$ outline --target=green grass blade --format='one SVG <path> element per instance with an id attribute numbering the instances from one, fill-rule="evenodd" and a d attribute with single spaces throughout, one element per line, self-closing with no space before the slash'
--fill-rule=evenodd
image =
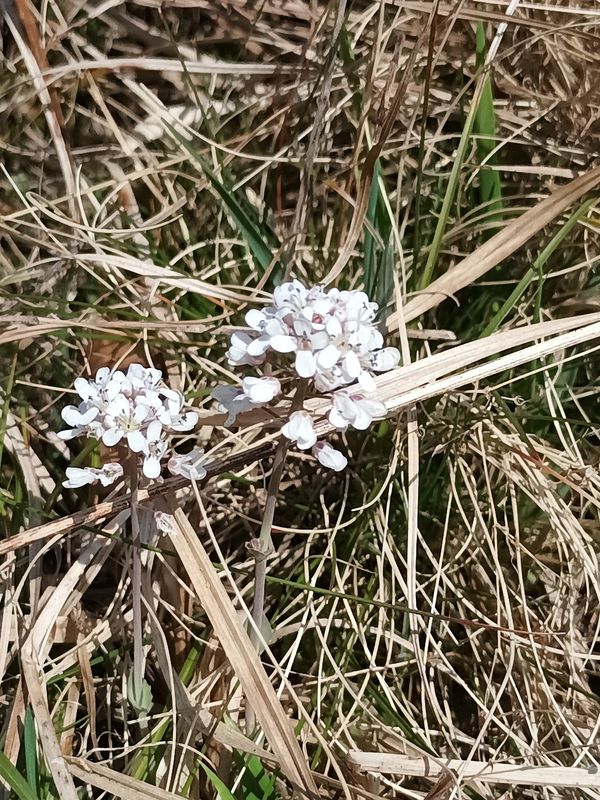
<path id="1" fill-rule="evenodd" d="M 542 269 L 558 247 L 585 213 L 597 202 L 597 198 L 593 197 L 581 204 L 555 235 L 538 256 L 497 312 L 484 329 L 481 335 L 487 336 L 495 332 L 517 303 L 530 284 L 539 277 L 541 286 L 543 276 Z"/>
<path id="2" fill-rule="evenodd" d="M 267 270 L 274 260 L 273 252 L 267 242 L 268 238 L 274 238 L 271 231 L 268 235 L 251 206 L 239 197 L 228 184 L 227 179 L 219 180 L 207 163 L 196 151 L 193 146 L 180 135 L 172 126 L 165 123 L 170 133 L 190 156 L 210 182 L 213 188 L 222 200 L 228 210 L 240 233 L 246 242 L 257 264 L 263 272 Z"/>
<path id="3" fill-rule="evenodd" d="M 38 800 L 38 797 L 29 784 L 3 752 L 0 751 L 0 776 L 10 787 L 21 800 Z"/>
<path id="4" fill-rule="evenodd" d="M 242 764 L 245 768 L 243 773 L 240 779 L 239 788 L 236 793 L 239 800 L 274 800 L 277 796 L 275 785 L 275 779 L 274 775 L 267 772 L 259 758 L 253 755 L 249 755 Z"/>
<path id="5" fill-rule="evenodd" d="M 474 121 L 474 131 L 477 136 L 477 156 L 480 164 L 495 165 L 497 161 L 495 156 L 490 156 L 496 145 L 497 129 L 493 98 L 492 83 L 489 74 L 484 77 L 481 97 L 476 110 Z M 489 214 L 488 221 L 501 222 L 502 200 L 502 195 L 500 175 L 498 171 L 482 166 L 479 171 L 479 189 L 480 201 Z M 478 68 L 483 68 L 485 60 L 486 46 L 484 24 L 480 21 L 477 26 L 476 35 L 476 62 Z"/>
<path id="6" fill-rule="evenodd" d="M 37 742 L 35 724 L 31 708 L 28 706 L 25 712 L 23 736 L 25 755 L 26 774 L 28 785 L 37 789 L 39 772 L 38 767 L 38 763 Z"/>
<path id="7" fill-rule="evenodd" d="M 201 761 L 200 765 L 216 792 L 220 800 L 236 800 L 236 798 L 225 784 L 219 777 L 219 776 L 203 763 Z"/>
<path id="8" fill-rule="evenodd" d="M 478 110 L 485 87 L 486 75 L 479 77 L 467 116 L 463 126 L 456 154 L 453 159 L 452 167 L 435 231 L 429 250 L 427 259 L 419 283 L 419 288 L 423 291 L 432 281 L 446 230 L 451 210 L 455 200 L 459 185 L 461 172 L 465 159 L 467 149 L 471 142 L 471 138 Z"/>

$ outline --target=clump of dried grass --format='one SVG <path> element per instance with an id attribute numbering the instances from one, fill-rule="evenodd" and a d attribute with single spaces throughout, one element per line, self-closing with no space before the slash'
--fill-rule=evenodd
<path id="1" fill-rule="evenodd" d="M 93 796 L 158 797 L 203 796 L 216 790 L 199 765 L 210 764 L 238 797 L 250 794 L 251 754 L 282 779 L 262 796 L 286 791 L 284 780 L 323 794 L 452 797 L 467 793 L 504 797 L 600 796 L 597 778 L 598 506 L 595 343 L 599 332 L 595 293 L 596 236 L 593 197 L 576 225 L 506 315 L 502 333 L 481 339 L 490 317 L 579 202 L 595 189 L 596 13 L 567 3 L 537 9 L 530 4 L 340 4 L 216 2 L 109 5 L 50 3 L 40 12 L 17 0 L 9 8 L 0 114 L 7 141 L 2 177 L 2 368 L 4 372 L 2 494 L 4 611 L 0 628 L 0 668 L 5 704 L 2 750 L 40 794 L 75 799 L 79 783 Z M 309 469 L 301 456 L 290 460 L 276 519 L 277 553 L 269 567 L 266 646 L 258 660 L 243 626 L 253 587 L 245 544 L 258 528 L 273 442 L 265 418 L 249 419 L 243 432 L 223 436 L 204 398 L 213 378 L 225 376 L 223 327 L 239 323 L 241 311 L 287 271 L 314 281 L 334 272 L 346 286 L 363 282 L 367 232 L 399 278 L 394 301 L 388 283 L 388 328 L 403 344 L 406 365 L 378 382 L 391 416 L 376 435 L 349 438 L 352 470 L 334 481 Z M 146 719 L 136 719 L 124 697 L 131 645 L 130 589 L 124 560 L 128 497 L 64 497 L 53 490 L 71 454 L 54 433 L 73 373 L 131 353 L 160 363 L 174 387 L 184 382 L 206 410 L 199 437 L 212 448 L 210 480 L 193 493 L 174 482 L 139 496 L 142 503 L 177 502 L 175 535 L 147 553 L 153 578 L 147 641 L 154 703 Z M 476 20 L 484 20 L 492 44 L 497 164 L 502 176 L 502 219 L 480 199 L 476 139 L 462 138 L 464 119 L 484 84 L 474 58 Z M 262 264 L 209 175 L 211 170 L 242 207 L 253 209 L 274 261 Z M 406 336 L 427 312 L 427 327 L 448 329 L 465 341 L 455 347 Z M 436 230 L 441 234 L 431 287 L 416 295 Z M 262 729 L 253 742 L 243 729 L 248 697 Z M 447 188 L 457 149 L 464 156 L 453 198 Z M 380 216 L 368 216 L 375 186 L 380 188 Z M 334 58 L 332 36 L 344 44 Z"/>

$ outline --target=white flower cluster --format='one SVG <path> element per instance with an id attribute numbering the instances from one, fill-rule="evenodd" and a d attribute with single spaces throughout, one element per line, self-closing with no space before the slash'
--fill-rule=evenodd
<path id="1" fill-rule="evenodd" d="M 59 432 L 59 436 L 66 440 L 82 435 L 99 439 L 108 447 L 124 445 L 132 452 L 143 458 L 143 474 L 150 479 L 158 478 L 161 471 L 161 460 L 170 453 L 170 436 L 175 432 L 190 431 L 198 421 L 198 412 L 184 409 L 185 400 L 182 394 L 167 387 L 162 381 L 162 372 L 156 369 L 146 368 L 139 364 L 131 364 L 126 373 L 106 367 L 99 369 L 94 379 L 77 378 L 74 387 L 82 401 L 77 405 L 68 405 L 62 411 L 62 418 L 72 428 Z M 123 475 L 122 465 L 110 462 L 99 470 L 90 468 L 68 468 L 64 487 L 75 488 L 100 481 L 106 487 Z M 168 463 L 171 472 L 198 479 L 205 474 L 195 453 L 181 456 L 173 454 Z"/>
<path id="2" fill-rule="evenodd" d="M 255 309 L 248 311 L 245 318 L 250 331 L 233 333 L 227 359 L 232 366 L 260 366 L 279 353 L 293 360 L 294 377 L 304 379 L 319 393 L 326 393 L 353 384 L 346 392 L 338 392 L 333 398 L 328 421 L 341 432 L 351 426 L 360 430 L 366 429 L 372 420 L 383 418 L 386 412 L 384 404 L 366 395 L 375 391 L 374 373 L 387 371 L 397 366 L 400 357 L 397 348 L 383 346 L 383 337 L 373 322 L 378 308 L 362 291 L 345 291 L 317 286 L 308 289 L 297 279 L 275 289 L 271 306 L 263 310 Z M 237 414 L 265 405 L 281 392 L 281 385 L 275 377 L 245 377 L 239 387 L 218 385 L 212 395 L 228 414 L 226 425 L 233 424 Z M 317 442 L 313 419 L 307 410 L 293 411 L 281 431 L 302 450 L 311 450 L 321 464 L 338 471 L 347 465 L 346 457 L 327 443 Z"/>

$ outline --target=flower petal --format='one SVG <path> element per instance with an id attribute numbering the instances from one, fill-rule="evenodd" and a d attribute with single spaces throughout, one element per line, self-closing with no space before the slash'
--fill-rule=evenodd
<path id="1" fill-rule="evenodd" d="M 136 430 L 127 432 L 127 443 L 130 449 L 135 453 L 142 452 L 146 448 L 147 444 L 147 440 L 143 433 L 139 430 Z"/>
<path id="2" fill-rule="evenodd" d="M 97 395 L 97 390 L 95 386 L 89 381 L 81 377 L 74 380 L 74 387 L 77 392 L 82 399 L 83 400 L 87 400 Z"/>
<path id="3" fill-rule="evenodd" d="M 273 350 L 280 353 L 285 353 L 297 351 L 297 341 L 292 336 L 280 334 L 270 338 L 270 345 Z"/>
<path id="4" fill-rule="evenodd" d="M 344 367 L 349 376 L 353 378 L 353 379 L 358 378 L 361 372 L 361 367 L 360 362 L 357 355 L 354 351 L 350 351 L 345 354 L 344 360 Z"/>
<path id="5" fill-rule="evenodd" d="M 161 472 L 161 467 L 159 459 L 155 456 L 151 455 L 145 458 L 143 464 L 143 473 L 147 478 L 151 479 L 155 479 L 159 477 Z"/>
<path id="6" fill-rule="evenodd" d="M 123 431 L 115 427 L 113 427 L 106 430 L 102 436 L 102 441 L 106 446 L 111 447 L 116 445 L 122 439 L 123 435 Z"/>
<path id="7" fill-rule="evenodd" d="M 320 370 L 321 369 L 327 370 L 332 368 L 337 362 L 340 356 L 340 353 L 336 345 L 330 344 L 317 354 L 317 364 Z"/>
<path id="8" fill-rule="evenodd" d="M 296 352 L 295 367 L 296 371 L 300 377 L 309 378 L 315 374 L 316 368 L 316 360 L 314 354 L 309 350 L 300 350 Z"/>
<path id="9" fill-rule="evenodd" d="M 247 312 L 245 316 L 245 320 L 248 326 L 253 329 L 260 332 L 266 320 L 264 312 L 258 309 L 252 309 Z"/>

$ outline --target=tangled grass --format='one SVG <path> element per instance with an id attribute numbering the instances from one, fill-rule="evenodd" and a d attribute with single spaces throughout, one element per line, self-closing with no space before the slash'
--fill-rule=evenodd
<path id="1" fill-rule="evenodd" d="M 600 628 L 598 365 L 598 60 L 599 13 L 591 4 L 504 2 L 202 0 L 4 3 L 0 114 L 3 150 L 0 178 L 0 361 L 1 687 L 0 789 L 7 798 L 270 798 L 291 796 L 453 798 L 599 798 Z M 253 557 L 247 546 L 260 527 L 276 437 L 267 414 L 251 412 L 230 432 L 208 396 L 214 382 L 234 380 L 224 357 L 227 335 L 285 276 L 366 290 L 381 306 L 380 324 L 403 353 L 402 366 L 377 380 L 390 416 L 367 431 L 341 437 L 349 469 L 333 477 L 297 451 L 287 458 L 275 516 L 275 554 L 268 564 L 264 626 L 252 635 Z M 202 425 L 182 446 L 204 446 L 209 477 L 193 487 L 176 478 L 141 490 L 133 499 L 122 484 L 110 494 L 61 488 L 66 465 L 99 463 L 99 448 L 63 442 L 56 434 L 73 379 L 106 365 L 135 361 L 156 365 L 198 407 Z M 136 708 L 127 689 L 133 654 L 130 515 L 133 501 L 139 506 L 144 568 L 146 699 Z M 147 509 L 164 511 L 172 520 L 171 534 L 157 538 Z"/>

